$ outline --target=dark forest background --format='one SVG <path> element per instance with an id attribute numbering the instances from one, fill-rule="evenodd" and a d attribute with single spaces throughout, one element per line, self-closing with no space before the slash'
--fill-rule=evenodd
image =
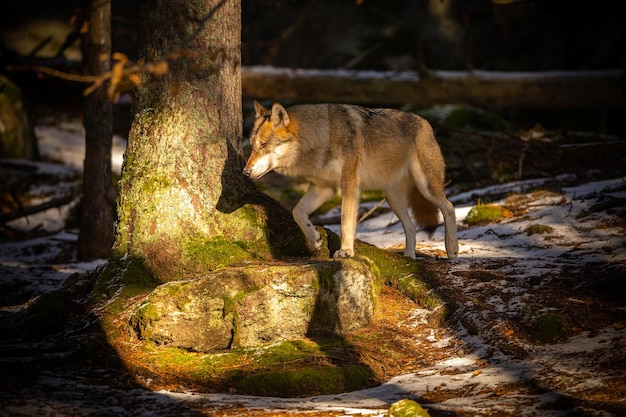
<path id="1" fill-rule="evenodd" d="M 626 61 L 626 29 L 619 2 L 594 2 L 585 0 L 363 0 L 243 0 L 242 55 L 243 65 L 269 65 L 299 68 L 414 69 L 420 52 L 428 67 L 434 69 L 459 70 L 467 67 L 468 42 L 471 43 L 471 64 L 477 69 L 510 71 L 583 70 L 624 68 Z M 86 17 L 87 2 L 83 0 L 63 0 L 59 1 L 32 0 L 17 2 L 4 2 L 0 8 L 0 21 L 3 59 L 13 52 L 23 55 L 54 56 L 65 41 L 67 34 L 82 17 Z M 113 49 L 135 57 L 137 24 L 136 0 L 113 1 Z M 48 37 L 52 37 L 42 50 L 35 51 L 35 47 Z M 64 50 L 64 57 L 77 58 L 77 52 Z"/>
<path id="2" fill-rule="evenodd" d="M 618 2 L 594 2 L 586 0 L 323 0 L 243 0 L 242 64 L 246 66 L 266 65 L 293 68 L 397 70 L 431 69 L 435 70 L 542 71 L 573 71 L 621 69 L 626 67 L 626 27 Z M 55 1 L 34 0 L 17 2 L 4 2 L 0 7 L 0 67 L 14 63 L 34 62 L 62 69 L 80 66 L 81 53 L 79 40 L 88 5 L 86 0 L 69 0 Z M 61 80 L 41 82 L 35 74 L 11 73 L 11 78 L 18 82 L 37 111 L 48 112 L 53 108 L 71 107 L 85 85 L 68 83 Z M 113 50 L 136 59 L 137 1 L 113 1 Z M 573 117 L 566 118 L 558 109 L 541 113 L 525 110 L 507 114 L 531 125 L 538 120 L 551 127 L 571 123 L 573 128 L 592 130 L 597 126 L 597 117 L 586 118 L 583 111 L 569 112 Z M 619 110 L 601 116 L 610 120 L 607 133 L 623 134 L 626 129 Z M 122 102 L 116 107 L 121 118 L 129 112 Z M 118 133 L 125 134 L 127 124 L 118 121 Z"/>

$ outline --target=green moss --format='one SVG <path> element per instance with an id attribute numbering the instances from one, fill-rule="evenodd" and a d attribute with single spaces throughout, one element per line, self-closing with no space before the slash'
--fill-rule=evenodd
<path id="1" fill-rule="evenodd" d="M 139 124 L 141 125 L 145 125 L 149 123 L 153 118 L 155 114 L 155 109 L 153 108 L 146 108 L 139 113 Z"/>
<path id="2" fill-rule="evenodd" d="M 535 234 L 552 233 L 554 229 L 551 226 L 538 224 L 535 224 L 528 226 L 526 230 L 525 231 L 528 236 Z"/>
<path id="3" fill-rule="evenodd" d="M 260 367 L 266 367 L 274 365 L 277 363 L 290 363 L 290 362 L 314 355 L 318 355 L 322 352 L 320 346 L 316 343 L 304 340 L 296 340 L 292 341 L 286 341 L 274 344 L 265 348 L 261 351 L 257 351 L 254 355 L 255 361 Z"/>
<path id="4" fill-rule="evenodd" d="M 276 344 L 257 352 L 254 358 L 259 369 L 255 371 L 243 371 L 233 372 L 230 376 L 237 392 L 244 394 L 268 396 L 293 397 L 305 395 L 328 394 L 345 392 L 363 388 L 371 385 L 373 373 L 369 367 L 357 363 L 333 364 L 329 357 L 334 355 L 330 352 L 344 352 L 350 349 L 345 342 L 336 340 L 324 341 L 320 344 L 305 340 L 297 340 Z"/>
<path id="5" fill-rule="evenodd" d="M 276 370 L 261 372 L 250 375 L 241 375 L 242 379 L 235 387 L 239 393 L 250 395 L 288 397 L 296 397 L 306 393 L 310 395 L 320 395 L 347 392 L 362 388 L 367 385 L 367 381 L 372 378 L 373 374 L 369 368 L 357 365 L 348 365 L 350 366 L 338 367 L 305 368 L 294 370 Z"/>
<path id="6" fill-rule="evenodd" d="M 223 297 L 224 307 L 223 309 L 224 311 L 223 315 L 226 316 L 231 313 L 236 313 L 236 308 L 237 302 L 234 298 L 228 297 Z M 234 320 L 235 324 L 238 320 Z"/>
<path id="7" fill-rule="evenodd" d="M 381 250 L 371 245 L 361 242 L 357 242 L 356 250 L 358 254 L 366 256 L 373 261 L 383 282 L 397 289 L 423 307 L 429 309 L 433 309 L 443 304 L 441 298 L 432 290 L 428 286 L 422 279 L 423 274 L 427 273 L 418 261 Z"/>
<path id="8" fill-rule="evenodd" d="M 140 337 L 144 340 L 151 340 L 153 337 L 151 324 L 153 320 L 157 319 L 159 316 L 156 309 L 152 303 L 145 303 L 134 313 L 130 320 L 130 324 L 135 330 Z"/>
<path id="9" fill-rule="evenodd" d="M 135 153 L 133 152 L 127 152 L 124 156 L 123 162 L 122 173 L 124 173 L 125 174 L 128 169 L 129 171 L 131 166 L 132 167 L 135 160 Z M 120 180 L 124 177 L 122 176 L 121 175 Z"/>
<path id="10" fill-rule="evenodd" d="M 141 188 L 138 192 L 139 192 L 145 195 L 154 195 L 160 190 L 169 189 L 172 185 L 170 178 L 165 176 L 151 176 L 144 181 Z"/>
<path id="11" fill-rule="evenodd" d="M 335 285 L 335 280 L 334 275 L 337 271 L 339 264 L 329 263 L 326 268 L 319 268 L 318 273 L 317 280 L 312 281 L 311 285 L 318 290 L 322 288 L 326 289 L 330 292 L 334 291 Z"/>
<path id="12" fill-rule="evenodd" d="M 493 222 L 501 220 L 506 217 L 510 217 L 511 213 L 505 208 L 492 204 L 479 204 L 471 208 L 463 222 L 471 226 L 487 224 Z"/>
<path id="13" fill-rule="evenodd" d="M 150 349 L 145 353 L 159 353 L 157 354 L 151 354 L 151 366 L 156 370 L 162 372 L 170 372 L 178 374 L 184 379 L 190 380 L 201 383 L 210 381 L 209 376 L 216 376 L 218 373 L 215 367 L 209 362 L 204 360 L 203 355 L 188 352 L 182 349 L 169 347 L 156 350 Z M 151 346 L 147 343 L 146 346 Z"/>
<path id="14" fill-rule="evenodd" d="M 132 297 L 145 292 L 154 288 L 159 284 L 158 280 L 153 276 L 145 259 L 138 257 L 131 257 L 127 263 L 121 278 L 121 282 L 126 284 L 126 289 L 123 294 L 128 297 Z"/>
<path id="15" fill-rule="evenodd" d="M 570 333 L 568 324 L 565 317 L 559 314 L 550 312 L 542 315 L 536 318 L 531 325 L 533 336 L 540 341 L 544 343 L 554 343 L 567 337 Z"/>
<path id="16" fill-rule="evenodd" d="M 263 218 L 260 212 L 254 206 L 250 205 L 245 205 L 237 210 L 238 215 L 242 221 L 246 222 L 246 225 L 251 225 L 257 227 L 263 227 L 264 223 Z"/>
<path id="17" fill-rule="evenodd" d="M 189 383 L 206 387 L 231 388 L 242 394 L 289 397 L 317 394 L 327 394 L 345 392 L 372 386 L 373 372 L 367 366 L 356 363 L 334 364 L 324 350 L 345 352 L 348 348 L 335 344 L 325 346 L 306 340 L 289 341 L 257 349 L 233 349 L 223 353 L 215 354 L 194 353 L 174 348 L 161 348 L 149 343 L 144 343 L 143 348 L 144 360 L 149 360 L 149 367 L 133 369 L 140 374 L 148 369 L 159 375 L 173 375 Z M 330 356 L 336 357 L 336 353 Z"/>
<path id="18" fill-rule="evenodd" d="M 468 129 L 497 132 L 504 132 L 511 129 L 510 123 L 497 114 L 486 111 L 480 108 L 469 106 L 465 106 L 443 105 L 444 106 L 437 106 L 419 111 L 419 114 L 431 122 L 448 128 L 457 129 Z"/>
<path id="19" fill-rule="evenodd" d="M 9 101 L 13 102 L 22 101 L 22 94 L 20 89 L 10 80 L 4 76 L 5 75 L 0 74 L 0 91 L 3 95 L 7 97 Z"/>
<path id="20" fill-rule="evenodd" d="M 228 240 L 221 235 L 212 240 L 192 239 L 184 243 L 182 247 L 183 263 L 188 264 L 198 264 L 203 265 L 210 270 L 215 270 L 228 265 L 233 265 L 250 258 L 250 249 L 247 244 L 241 241 L 232 241 Z"/>
<path id="21" fill-rule="evenodd" d="M 27 117 L 24 111 L 24 104 L 21 91 L 17 85 L 7 78 L 0 74 L 0 155 L 4 158 L 20 158 L 33 159 L 37 158 L 38 154 L 37 144 L 32 137 L 32 128 L 28 123 Z"/>
<path id="22" fill-rule="evenodd" d="M 141 294 L 147 293 L 148 291 L 157 287 L 160 283 L 151 272 L 149 267 L 145 259 L 135 256 L 129 256 L 110 260 L 98 277 L 94 286 L 93 294 L 98 298 L 102 298 L 105 300 L 114 300 L 109 304 L 108 311 L 114 314 L 116 314 L 122 311 L 129 299 Z"/>
<path id="23" fill-rule="evenodd" d="M 392 404 L 388 411 L 385 415 L 385 417 L 430 417 L 430 415 L 420 404 L 415 401 L 408 399 L 404 399 Z"/>

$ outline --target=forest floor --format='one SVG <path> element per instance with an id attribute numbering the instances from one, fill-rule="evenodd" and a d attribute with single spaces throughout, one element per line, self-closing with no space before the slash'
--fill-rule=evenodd
<path id="1" fill-rule="evenodd" d="M 460 250 L 457 260 L 445 260 L 442 227 L 430 239 L 418 231 L 417 256 L 427 270 L 427 284 L 443 299 L 451 312 L 444 325 L 434 325 L 427 319 L 431 314 L 392 288 L 384 287 L 379 310 L 370 326 L 349 335 L 362 360 L 376 374 L 376 386 L 353 392 L 297 398 L 259 397 L 228 393 L 206 393 L 196 387 L 133 381 L 118 362 L 82 361 L 72 364 L 72 342 L 94 330 L 93 322 L 47 339 L 16 337 L 6 325 L 37 298 L 94 270 L 105 261 L 78 263 L 75 259 L 76 231 L 65 219 L 72 214 L 72 203 L 8 222 L 0 235 L 0 413 L 4 416 L 272 416 L 276 415 L 329 416 L 350 415 L 383 416 L 392 403 L 408 397 L 420 403 L 433 416 L 626 416 L 626 165 L 621 157 L 621 165 L 583 172 L 565 172 L 547 177 L 504 183 L 449 194 L 457 210 Z M 41 163 L 1 160 L 2 173 L 37 203 L 74 192 L 80 183 L 81 128 L 71 124 L 37 129 L 43 151 L 55 161 Z M 359 225 L 358 239 L 401 254 L 405 240 L 396 218 L 383 204 L 373 215 Z M 464 220 L 477 201 L 490 202 L 505 209 L 503 218 L 469 226 Z M 316 219 L 337 232 L 336 207 Z M 118 140 L 117 159 L 124 144 Z M 364 212 L 376 203 L 363 203 Z"/>

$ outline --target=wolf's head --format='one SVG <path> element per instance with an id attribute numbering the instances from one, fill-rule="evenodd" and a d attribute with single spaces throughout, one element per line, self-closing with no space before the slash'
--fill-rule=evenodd
<path id="1" fill-rule="evenodd" d="M 288 145 L 296 138 L 290 130 L 291 119 L 286 109 L 278 103 L 274 103 L 270 111 L 254 100 L 254 105 L 256 113 L 256 119 L 250 135 L 250 140 L 252 152 L 243 171 L 246 176 L 257 179 L 274 169 L 288 166 L 291 153 Z"/>

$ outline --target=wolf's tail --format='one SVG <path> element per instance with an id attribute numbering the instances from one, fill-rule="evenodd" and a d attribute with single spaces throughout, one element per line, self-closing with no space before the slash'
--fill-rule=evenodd
<path id="1" fill-rule="evenodd" d="M 432 236 L 439 223 L 439 210 L 435 205 L 425 198 L 423 194 L 415 187 L 411 191 L 410 196 L 410 200 L 413 216 L 418 226 L 422 227 L 422 230 L 426 231 L 429 237 L 433 237 Z"/>

